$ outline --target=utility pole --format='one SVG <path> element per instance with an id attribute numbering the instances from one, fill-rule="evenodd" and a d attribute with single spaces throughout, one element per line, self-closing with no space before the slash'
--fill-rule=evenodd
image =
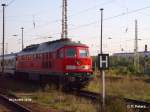
<path id="1" fill-rule="evenodd" d="M 147 44 L 145 45 L 144 58 L 144 74 L 147 74 L 147 70 L 148 66 L 147 68 L 148 65 L 148 61 L 147 63 L 148 59 L 148 55 Z"/>
<path id="2" fill-rule="evenodd" d="M 24 33 L 24 28 L 23 27 L 21 28 L 22 34 L 22 51 L 24 47 L 24 43 L 23 38 L 24 34 L 23 31 Z"/>
<path id="3" fill-rule="evenodd" d="M 102 112 L 105 112 L 105 74 L 104 70 L 100 70 L 100 74 L 102 77 Z M 102 45 L 103 37 L 103 10 L 105 9 L 102 8 L 100 9 L 101 13 L 101 33 L 100 46 L 101 46 L 100 49 L 100 53 L 103 54 L 103 49 Z"/>
<path id="4" fill-rule="evenodd" d="M 62 3 L 63 1 L 62 10 L 62 29 L 61 38 L 68 38 L 68 26 L 67 21 L 68 23 L 67 16 L 67 0 L 63 0 Z"/>
<path id="5" fill-rule="evenodd" d="M 101 10 L 100 8 L 101 14 L 101 33 L 100 46 L 101 44 L 100 49 L 100 53 L 102 54 L 103 53 L 102 42 L 103 30 L 103 9 L 104 11 L 103 7 Z"/>
<path id="6" fill-rule="evenodd" d="M 6 47 L 5 48 L 5 54 L 8 54 L 8 43 L 5 43 Z"/>
<path id="7" fill-rule="evenodd" d="M 139 60 L 138 47 L 138 27 L 137 20 L 135 20 L 135 39 L 134 46 L 135 44 L 134 51 L 134 66 L 138 73 L 139 71 Z"/>
<path id="8" fill-rule="evenodd" d="M 4 73 L 4 49 L 5 35 L 5 8 L 6 4 L 2 4 L 3 10 L 3 33 L 2 46 L 2 61 L 1 66 L 2 64 L 2 73 Z"/>

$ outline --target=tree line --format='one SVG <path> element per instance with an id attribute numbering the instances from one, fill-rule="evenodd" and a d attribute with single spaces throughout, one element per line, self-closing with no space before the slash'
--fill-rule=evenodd
<path id="1" fill-rule="evenodd" d="M 121 74 L 125 75 L 128 74 L 139 75 L 143 75 L 145 74 L 150 75 L 150 57 L 145 57 L 147 58 L 140 56 L 139 58 L 139 62 L 137 66 L 138 67 L 135 67 L 134 62 L 134 57 L 116 56 L 110 56 L 109 62 L 109 66 L 110 68 L 108 69 L 116 73 L 117 74 Z M 96 56 L 92 56 L 93 62 L 93 70 L 98 70 L 98 57 Z"/>

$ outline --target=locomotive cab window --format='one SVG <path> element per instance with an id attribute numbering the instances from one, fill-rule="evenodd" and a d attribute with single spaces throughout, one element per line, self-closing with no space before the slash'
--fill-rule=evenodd
<path id="1" fill-rule="evenodd" d="M 79 49 L 79 56 L 82 57 L 88 57 L 89 55 L 88 50 L 86 49 Z"/>
<path id="2" fill-rule="evenodd" d="M 66 52 L 66 56 L 69 57 L 75 57 L 76 55 L 76 49 L 74 48 L 67 48 Z"/>

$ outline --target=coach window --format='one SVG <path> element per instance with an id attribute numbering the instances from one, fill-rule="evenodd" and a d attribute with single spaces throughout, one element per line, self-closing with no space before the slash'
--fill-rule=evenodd
<path id="1" fill-rule="evenodd" d="M 76 55 L 76 49 L 74 48 L 67 48 L 66 52 L 66 56 L 69 57 L 75 57 Z"/>

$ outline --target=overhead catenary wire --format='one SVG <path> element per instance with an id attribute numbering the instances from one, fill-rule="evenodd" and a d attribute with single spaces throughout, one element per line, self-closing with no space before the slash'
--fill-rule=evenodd
<path id="1" fill-rule="evenodd" d="M 117 15 L 106 18 L 104 18 L 104 20 L 111 19 L 121 16 L 125 15 L 136 12 L 149 8 L 150 8 L 150 5 L 145 7 L 138 9 L 127 12 L 124 12 Z M 72 17 L 81 13 L 87 12 L 87 11 L 92 9 L 100 5 L 95 5 L 95 6 L 88 8 L 78 12 L 77 14 L 74 14 L 67 17 Z M 114 1 L 115 0 L 111 0 L 109 1 L 102 4 L 105 5 L 106 5 Z M 57 19 L 57 20 L 50 21 L 49 23 L 52 23 L 57 21 L 57 22 L 61 21 L 61 19 Z M 11 0 L 7 5 L 7 6 L 13 4 L 11 3 L 15 2 L 15 0 Z M 30 15 L 30 16 L 34 16 L 32 15 L 34 14 Z M 36 16 L 35 13 L 34 15 Z M 27 21 L 30 22 L 32 21 Z M 18 17 L 17 15 L 16 17 Z M 41 24 L 40 26 L 42 26 Z M 8 18 L 8 17 L 7 16 L 7 18 Z M 47 21 L 47 23 L 48 23 L 48 22 Z M 44 25 L 45 25 L 45 24 L 44 23 Z"/>
<path id="2" fill-rule="evenodd" d="M 104 18 L 104 21 L 107 20 L 115 19 L 116 18 L 126 15 L 138 12 L 146 9 L 150 8 L 150 4 L 149 6 L 145 6 L 145 7 L 133 10 L 125 12 L 112 16 Z M 89 25 L 97 24 L 100 22 L 98 21 L 95 21 L 85 24 L 80 25 L 69 29 L 69 30 L 73 30 L 78 29 L 84 27 L 91 26 Z M 47 22 L 43 25 L 45 26 L 45 24 L 52 23 L 56 23 L 61 21 L 61 19 L 56 19 L 58 20 L 49 21 L 51 22 Z M 89 10 L 93 7 L 89 8 L 88 8 L 80 12 L 79 13 L 79 14 L 85 12 L 87 11 L 85 10 Z M 42 28 L 42 25 L 37 25 L 36 27 Z M 27 31 L 30 31 L 34 28 L 31 29 L 30 27 L 30 30 L 27 29 L 26 32 L 27 34 Z M 16 0 L 13 0 L 9 3 L 12 3 Z M 61 34 L 59 33 L 53 33 L 56 34 Z M 112 1 L 114 0 L 110 0 Z M 73 14 L 72 16 L 74 16 Z M 71 17 L 70 15 L 69 17 Z"/>
<path id="3" fill-rule="evenodd" d="M 67 17 L 73 17 L 80 14 L 84 13 L 95 8 L 96 7 L 98 7 L 100 5 L 106 5 L 111 3 L 115 0 L 112 0 L 99 4 L 93 6 L 82 10 L 78 12 L 75 14 L 74 14 Z M 61 21 L 61 19 L 56 19 L 58 20 L 49 21 L 51 22 L 46 22 L 42 25 L 36 25 L 37 29 L 39 27 L 40 29 L 43 25 L 45 27 L 46 26 L 48 25 L 46 24 L 57 23 Z M 8 5 L 12 4 L 15 0 L 11 0 L 8 4 Z M 27 31 L 31 31 L 33 28 L 29 28 L 29 30 L 27 28 Z M 28 23 L 30 22 L 31 24 L 31 21 L 22 21 Z M 36 15 L 35 13 L 34 16 Z M 32 16 L 34 15 L 29 15 Z M 16 17 L 18 17 L 17 15 Z M 7 18 L 9 18 L 8 16 Z M 42 13 L 43 15 L 43 12 Z M 10 17 L 11 17 L 11 16 L 10 15 Z M 14 17 L 14 16 L 13 15 L 13 17 Z M 14 20 L 13 19 L 13 21 L 14 21 Z"/>
<path id="4" fill-rule="evenodd" d="M 11 0 L 8 4 L 7 2 L 7 6 L 9 6 L 17 0 Z"/>
<path id="5" fill-rule="evenodd" d="M 75 14 L 69 15 L 68 18 L 71 18 L 76 16 L 80 14 L 88 12 L 89 10 L 93 10 L 94 8 L 99 6 L 102 5 L 107 5 L 115 1 L 113 0 L 109 0 L 109 1 L 99 4 L 97 4 L 91 7 L 84 9 L 80 11 Z M 38 25 L 35 27 L 39 28 L 37 27 L 41 28 L 43 25 L 45 28 L 45 25 L 53 23 L 56 23 L 61 22 L 61 19 L 55 19 L 57 20 L 48 21 L 41 25 Z M 33 28 L 29 28 L 29 30 L 27 28 L 27 31 L 31 31 Z M 34 14 L 35 17 L 37 15 L 35 14 Z M 28 22 L 32 22 L 30 21 L 25 21 Z M 27 15 L 30 16 L 31 16 L 31 15 Z M 27 16 L 26 14 L 25 16 Z M 15 17 L 17 17 L 16 15 Z M 33 16 L 33 15 L 32 15 L 32 16 Z"/>
<path id="6" fill-rule="evenodd" d="M 150 8 L 150 5 L 142 8 L 141 8 L 133 10 L 126 12 L 121 13 L 116 15 L 104 18 L 104 20 L 109 20 L 113 19 L 126 15 L 133 13 L 135 13 L 145 9 Z M 83 24 L 79 26 L 72 28 L 73 29 L 84 27 L 89 26 L 95 24 L 96 24 L 100 21 L 95 21 L 91 22 L 87 24 Z"/>
<path id="7" fill-rule="evenodd" d="M 116 0 L 109 0 L 111 1 L 107 1 L 103 3 L 97 4 L 88 8 L 86 8 L 80 11 L 75 14 L 73 14 L 67 17 L 72 17 L 86 12 L 90 10 L 94 10 L 95 8 L 101 6 L 99 5 L 104 5 L 102 6 L 107 5 L 113 2 L 114 1 Z M 40 11 L 34 14 L 31 14 L 21 15 L 22 17 L 25 16 L 31 16 L 32 18 L 33 15 L 36 16 L 40 14 L 44 14 L 43 13 L 48 11 Z M 7 18 L 11 17 L 10 18 L 12 17 L 17 18 L 20 16 L 15 15 L 17 16 L 8 16 Z M 14 2 L 16 1 L 14 0 L 13 0 L 8 3 L 9 5 L 13 3 Z M 49 9 L 48 10 L 49 12 Z"/>
<path id="8" fill-rule="evenodd" d="M 129 11 L 121 13 L 117 15 L 106 18 L 104 18 L 104 20 L 108 20 L 116 18 L 122 16 L 134 13 L 144 10 L 150 8 L 150 5 L 142 8 L 141 8 Z"/>
<path id="9" fill-rule="evenodd" d="M 75 14 L 73 14 L 67 17 L 72 17 L 83 13 L 87 13 L 89 10 L 93 10 L 97 7 L 100 7 L 100 5 L 104 5 L 102 6 L 107 5 L 114 2 L 116 0 L 109 0 L 111 1 L 107 1 L 103 3 L 94 5 L 94 6 L 84 9 L 80 11 Z"/>
<path id="10" fill-rule="evenodd" d="M 104 18 L 104 21 L 113 19 L 123 16 L 134 13 L 144 10 L 150 8 L 150 5 L 142 8 L 141 8 L 133 10 L 126 12 L 121 13 L 116 15 Z M 95 21 L 85 24 L 80 25 L 69 29 L 69 30 L 73 30 L 78 29 L 84 27 L 90 26 L 96 24 L 100 23 L 98 22 L 100 21 Z M 54 35 L 57 34 L 55 35 L 59 34 L 61 34 L 57 32 L 57 33 L 54 33 Z"/>
<path id="11" fill-rule="evenodd" d="M 97 4 L 91 7 L 84 9 L 80 11 L 75 14 L 68 16 L 69 17 L 74 17 L 80 14 L 88 12 L 90 10 L 92 10 L 97 7 L 101 5 L 107 5 L 115 1 L 116 0 L 111 0 L 107 1 L 103 3 Z M 61 19 L 57 19 L 52 21 L 46 22 L 42 25 L 38 25 L 37 27 L 45 26 L 46 23 L 46 25 L 49 24 L 59 22 L 61 21 Z M 9 5 L 13 3 L 15 0 L 11 0 L 13 1 L 9 2 Z M 11 17 L 15 17 L 18 18 L 18 16 L 8 16 L 7 18 Z M 33 13 L 32 15 L 22 15 L 25 16 L 33 16 Z M 22 21 L 27 23 L 28 22 L 32 22 L 30 21 Z M 30 32 L 32 28 L 30 28 L 29 30 Z M 34 14 L 35 17 L 37 15 L 35 14 Z M 39 14 L 38 12 L 37 14 Z M 43 15 L 43 12 L 42 13 Z M 14 20 L 13 19 L 13 21 L 14 21 Z M 28 30 L 28 29 L 27 28 L 27 30 Z"/>

